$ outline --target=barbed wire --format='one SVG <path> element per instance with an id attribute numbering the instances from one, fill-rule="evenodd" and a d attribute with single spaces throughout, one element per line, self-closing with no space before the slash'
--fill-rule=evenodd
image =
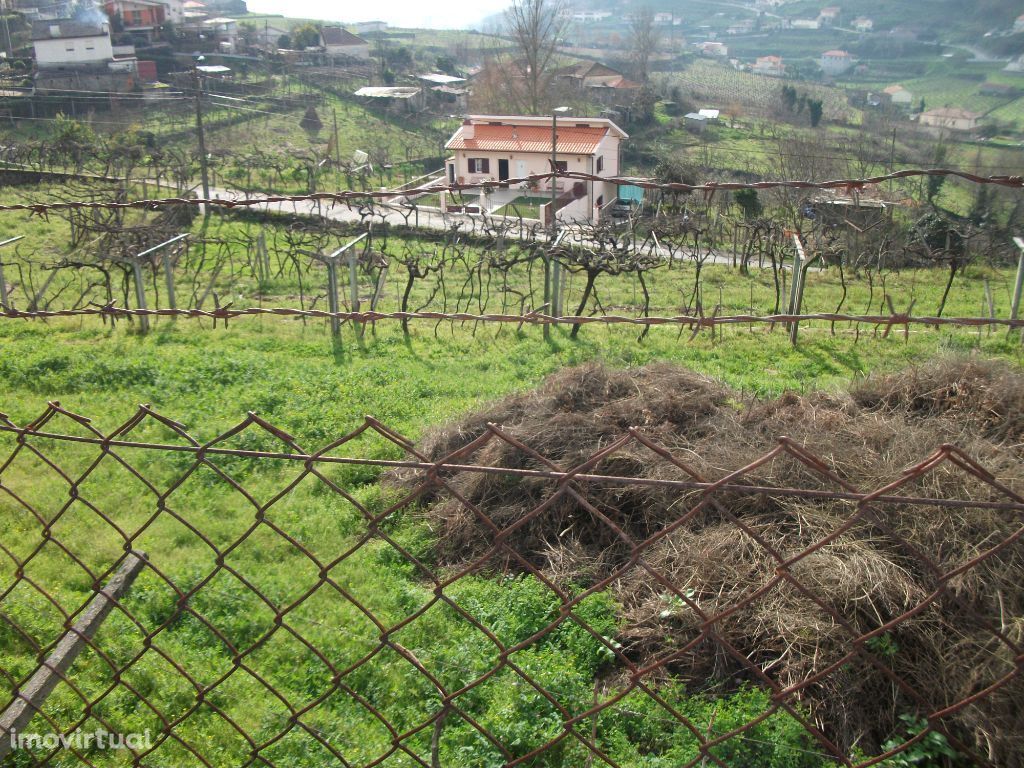
<path id="1" fill-rule="evenodd" d="M 519 314 L 418 311 L 338 311 L 281 307 L 254 307 L 234 308 L 230 304 L 207 310 L 192 308 L 171 308 L 141 309 L 105 304 L 72 309 L 52 310 L 21 310 L 3 306 L 0 317 L 9 319 L 42 320 L 61 318 L 90 317 L 115 320 L 149 317 L 204 319 L 225 322 L 240 318 L 266 315 L 310 319 L 333 319 L 367 325 L 379 321 L 440 321 L 484 323 L 543 325 L 586 325 L 681 326 L 697 332 L 719 326 L 753 324 L 774 326 L 817 321 L 832 323 L 885 326 L 887 335 L 895 326 L 909 331 L 910 325 L 937 327 L 941 326 L 966 328 L 999 327 L 1009 330 L 1024 329 L 1024 319 L 988 317 L 961 317 L 917 316 L 898 312 L 887 314 L 860 314 L 824 313 L 760 315 L 750 314 L 723 315 L 698 313 L 669 316 L 579 315 L 555 316 L 538 311 Z"/>
<path id="2" fill-rule="evenodd" d="M 709 196 L 719 191 L 788 189 L 803 190 L 843 190 L 854 195 L 866 187 L 901 179 L 927 177 L 953 177 L 977 184 L 1001 186 L 1013 189 L 1024 189 L 1024 177 L 1013 175 L 982 176 L 954 169 L 906 169 L 887 174 L 863 178 L 849 178 L 818 182 L 794 180 L 743 182 L 709 181 L 701 184 L 667 183 L 645 178 L 621 176 L 601 176 L 580 172 L 551 172 L 497 181 L 493 180 L 456 183 L 431 183 L 398 192 L 391 190 L 367 191 L 344 190 L 293 195 L 262 195 L 257 197 L 221 198 L 179 197 L 122 201 L 67 201 L 7 204 L 0 205 L 0 211 L 26 211 L 41 215 L 54 210 L 85 209 L 158 209 L 162 207 L 185 205 L 203 205 L 228 209 L 278 203 L 317 202 L 344 203 L 379 199 L 384 200 L 444 192 L 456 193 L 468 190 L 482 190 L 535 183 L 547 180 L 565 179 L 570 181 L 595 182 L 629 186 L 680 194 L 702 193 Z"/>

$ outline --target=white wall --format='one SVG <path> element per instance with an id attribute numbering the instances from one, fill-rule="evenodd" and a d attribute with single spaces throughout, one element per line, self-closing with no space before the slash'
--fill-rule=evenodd
<path id="1" fill-rule="evenodd" d="M 88 37 L 60 39 L 37 40 L 33 42 L 37 66 L 41 68 L 48 68 L 105 63 L 113 58 L 113 52 L 109 35 Z"/>
<path id="2" fill-rule="evenodd" d="M 364 45 L 348 45 L 344 46 L 336 45 L 329 45 L 325 46 L 326 54 L 334 56 L 346 56 L 355 58 L 366 59 L 370 59 L 369 44 Z"/>
<path id="3" fill-rule="evenodd" d="M 499 180 L 498 161 L 504 159 L 509 161 L 509 178 L 519 177 L 518 162 L 524 161 L 527 175 L 550 173 L 550 154 L 531 153 L 487 152 L 476 150 L 456 150 L 454 157 L 456 182 L 473 183 Z M 596 173 L 596 156 L 604 156 L 604 167 L 599 176 L 614 176 L 619 174 L 619 138 L 612 136 L 605 136 L 594 155 L 557 154 L 556 160 L 566 162 L 568 172 Z M 589 193 L 582 199 L 574 201 L 558 212 L 561 219 L 590 218 L 592 210 L 598 196 L 603 196 L 603 204 L 608 203 L 617 193 L 616 185 L 584 182 Z M 489 170 L 487 174 L 469 173 L 469 158 L 485 158 L 489 160 Z M 550 197 L 550 180 L 542 180 L 536 189 L 529 192 L 532 196 Z M 558 179 L 557 186 L 559 195 L 576 184 L 576 179 Z"/>

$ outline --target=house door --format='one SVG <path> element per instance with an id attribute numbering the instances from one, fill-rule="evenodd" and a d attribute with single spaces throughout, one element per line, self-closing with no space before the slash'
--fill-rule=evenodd
<path id="1" fill-rule="evenodd" d="M 455 185 L 455 164 L 448 164 L 448 173 L 449 179 L 448 177 L 449 184 Z"/>
<path id="2" fill-rule="evenodd" d="M 516 178 L 523 178 L 529 175 L 527 164 L 526 160 L 516 160 Z"/>
<path id="3" fill-rule="evenodd" d="M 509 178 L 509 163 L 508 159 L 498 159 L 498 177 L 499 181 L 507 181 Z"/>

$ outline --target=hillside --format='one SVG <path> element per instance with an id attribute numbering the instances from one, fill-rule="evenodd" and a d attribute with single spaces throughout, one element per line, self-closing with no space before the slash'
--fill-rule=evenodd
<path id="1" fill-rule="evenodd" d="M 922 15 L 920 2 L 913 0 L 888 0 L 883 3 L 872 0 L 797 0 L 783 4 L 772 13 L 786 19 L 815 18 L 823 7 L 836 4 L 842 8 L 842 20 L 848 22 L 859 16 L 872 18 L 876 31 L 887 31 L 897 27 L 911 29 L 919 33 L 922 38 L 954 42 L 982 43 L 986 32 L 997 30 L 1009 30 L 1022 9 L 1017 0 L 981 0 L 967 4 L 953 0 L 938 0 L 928 3 L 930 13 Z M 657 10 L 670 11 L 682 17 L 686 27 L 707 25 L 713 28 L 727 26 L 733 21 L 751 16 L 752 12 L 744 3 L 709 0 L 662 0 L 653 4 Z M 992 37 L 986 41 L 986 46 L 1024 48 L 1024 33 L 1007 38 Z M 604 6 L 617 6 L 615 2 L 605 2 Z"/>

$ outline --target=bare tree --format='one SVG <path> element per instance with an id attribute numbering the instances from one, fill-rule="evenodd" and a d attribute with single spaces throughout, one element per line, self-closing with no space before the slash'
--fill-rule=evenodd
<path id="1" fill-rule="evenodd" d="M 633 63 L 635 75 L 640 82 L 647 82 L 649 75 L 649 66 L 650 58 L 660 45 L 661 39 L 661 33 L 655 23 L 655 14 L 650 6 L 644 6 L 635 12 L 630 25 L 629 36 L 630 53 Z"/>
<path id="2" fill-rule="evenodd" d="M 524 108 L 531 114 L 540 114 L 547 105 L 549 89 L 554 77 L 557 48 L 567 26 L 567 17 L 564 0 L 516 0 L 506 12 L 506 31 L 513 43 L 517 60 L 515 64 L 524 85 Z"/>

